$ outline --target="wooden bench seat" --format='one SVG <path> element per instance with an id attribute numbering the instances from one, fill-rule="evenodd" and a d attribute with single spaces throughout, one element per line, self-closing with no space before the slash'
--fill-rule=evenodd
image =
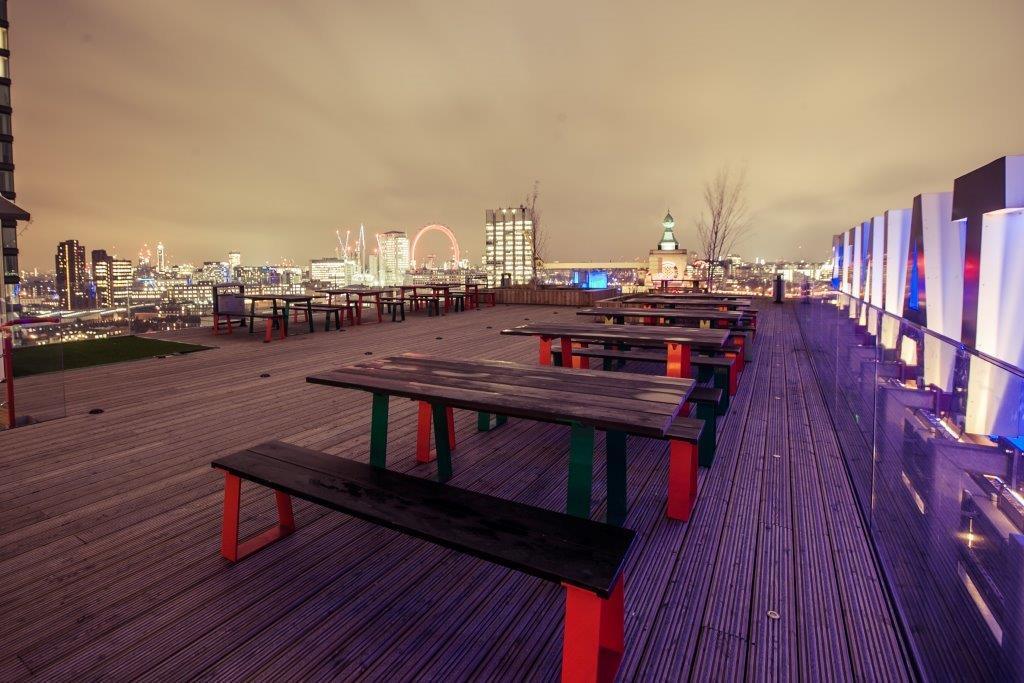
<path id="1" fill-rule="evenodd" d="M 221 553 L 233 563 L 295 531 L 291 496 L 511 569 L 565 586 L 566 592 L 562 674 L 563 681 L 610 681 L 615 677 L 623 652 L 624 616 L 622 567 L 634 537 L 631 530 L 462 489 L 274 440 L 213 461 L 212 467 L 225 471 L 225 490 Z M 279 524 L 250 540 L 239 544 L 238 529 L 242 478 L 274 490 Z"/>
<path id="2" fill-rule="evenodd" d="M 400 321 L 404 322 L 406 318 L 405 309 L 405 297 L 379 297 L 378 302 L 383 305 L 386 311 L 391 314 L 392 322 Z"/>
<path id="3" fill-rule="evenodd" d="M 729 390 L 724 395 L 718 413 L 723 414 L 728 409 L 728 396 L 734 396 L 738 387 L 736 367 L 734 358 L 710 356 L 696 353 L 691 355 L 691 365 L 698 370 L 698 380 L 713 379 L 717 388 Z M 604 360 L 603 369 L 612 370 L 612 361 L 620 361 L 620 366 L 627 361 L 667 363 L 666 351 L 659 349 L 608 349 L 593 347 L 586 348 L 573 348 L 573 355 L 585 358 L 598 358 Z M 551 352 L 556 366 L 561 364 L 561 349 L 553 348 Z"/>

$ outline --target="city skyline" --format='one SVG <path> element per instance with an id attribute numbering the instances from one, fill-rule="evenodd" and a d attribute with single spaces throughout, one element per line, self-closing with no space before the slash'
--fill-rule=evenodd
<path id="1" fill-rule="evenodd" d="M 468 7 L 458 28 L 449 26 L 447 13 L 428 6 L 340 8 L 325 2 L 306 2 L 300 11 L 270 3 L 117 3 L 96 1 L 12 5 L 19 200 L 34 216 L 20 238 L 24 270 L 46 265 L 53 243 L 72 235 L 86 243 L 129 245 L 132 234 L 173 241 L 176 258 L 196 262 L 233 244 L 257 262 L 330 253 L 332 232 L 342 223 L 412 230 L 434 221 L 451 227 L 475 256 L 484 253 L 477 219 L 482 207 L 518 204 L 539 179 L 552 259 L 598 259 L 640 255 L 649 247 L 633 237 L 672 207 L 681 246 L 692 250 L 702 182 L 724 163 L 748 166 L 755 231 L 738 251 L 771 259 L 826 256 L 816 236 L 822 227 L 908 205 L 916 192 L 947 190 L 946 182 L 984 159 L 1024 146 L 1024 134 L 1013 118 L 1024 96 L 1011 88 L 1002 107 L 948 107 L 952 83 L 962 101 L 981 101 L 987 82 L 1010 82 L 1024 50 L 1012 37 L 1024 8 L 995 2 L 935 10 L 926 2 L 819 9 L 801 22 L 773 21 L 771 34 L 761 30 L 761 11 L 725 15 L 727 8 L 645 7 L 621 23 L 610 4 L 596 4 L 582 26 L 569 8 L 523 8 L 546 17 L 539 30 L 520 25 L 507 10 Z M 986 50 L 967 64 L 949 49 L 949 39 L 962 25 L 985 37 Z M 497 82 L 527 94 L 527 104 L 511 108 L 486 95 Z M 515 37 L 497 44 L 466 25 L 506 27 Z M 886 50 L 851 50 L 853 37 L 871 32 Z M 242 39 L 254 35 L 275 36 L 272 52 Z M 388 26 L 387 47 L 368 38 L 377 26 Z M 188 43 L 187 51 L 136 48 Z M 422 50 L 423 35 L 432 35 L 434 49 Z M 785 20 L 792 8 L 772 8 Z"/>

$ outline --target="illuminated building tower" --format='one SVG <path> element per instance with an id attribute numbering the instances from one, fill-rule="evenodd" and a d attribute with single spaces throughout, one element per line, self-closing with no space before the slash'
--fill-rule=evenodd
<path id="1" fill-rule="evenodd" d="M 111 287 L 113 303 L 116 305 L 129 305 L 131 298 L 132 286 L 134 282 L 135 269 L 131 261 L 122 259 L 113 259 L 111 263 Z"/>
<path id="2" fill-rule="evenodd" d="M 406 272 L 410 269 L 410 244 L 407 234 L 402 231 L 387 231 L 377 236 L 380 274 L 380 285 L 390 286 L 403 284 Z"/>
<path id="3" fill-rule="evenodd" d="M 114 259 L 104 250 L 92 250 L 91 255 L 92 278 L 95 291 L 95 307 L 109 307 L 113 305 L 112 263 Z"/>
<path id="4" fill-rule="evenodd" d="M 166 269 L 166 255 L 165 248 L 162 242 L 158 242 L 156 249 L 156 269 L 158 273 L 164 273 Z"/>
<path id="5" fill-rule="evenodd" d="M 533 212 L 524 206 L 516 208 L 507 208 L 495 210 L 487 210 L 485 214 L 485 256 L 484 263 L 488 286 L 497 286 L 501 283 L 503 275 L 509 274 L 512 284 L 529 284 L 536 276 L 535 266 L 533 234 Z"/>
<path id="6" fill-rule="evenodd" d="M 77 240 L 66 240 L 58 245 L 55 261 L 55 282 L 61 309 L 68 310 L 74 310 L 88 307 L 88 298 L 86 294 L 86 275 L 85 252 L 84 247 L 79 244 Z"/>
<path id="7" fill-rule="evenodd" d="M 240 252 L 233 251 L 228 253 L 228 264 L 230 271 L 230 277 L 234 277 L 235 269 L 241 266 L 241 256 Z"/>
<path id="8" fill-rule="evenodd" d="M 656 249 L 649 250 L 649 275 L 653 281 L 680 279 L 686 272 L 688 261 L 688 253 L 686 249 L 681 249 L 674 233 L 675 220 L 668 211 L 663 221 L 663 233 Z"/>
<path id="9" fill-rule="evenodd" d="M 7 0 L 0 0 L 0 233 L 2 233 L 3 281 L 0 291 L 0 323 L 4 320 L 8 311 L 17 310 L 17 286 L 20 281 L 18 261 L 17 222 L 29 220 L 29 215 L 12 203 L 15 199 L 12 124 L 10 56 L 8 34 Z"/>

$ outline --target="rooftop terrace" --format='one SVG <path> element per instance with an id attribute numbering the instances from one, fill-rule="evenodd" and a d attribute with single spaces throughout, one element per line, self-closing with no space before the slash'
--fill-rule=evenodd
<path id="1" fill-rule="evenodd" d="M 208 466 L 212 459 L 272 438 L 367 461 L 371 400 L 362 392 L 306 384 L 306 375 L 367 358 L 412 351 L 451 356 L 536 362 L 536 340 L 498 335 L 500 329 L 527 321 L 576 318 L 574 308 L 500 306 L 439 317 L 410 316 L 406 323 L 371 324 L 262 344 L 259 335 L 212 336 L 207 328 L 172 334 L 173 339 L 218 346 L 210 351 L 66 372 L 68 417 L 0 434 L 0 575 L 4 576 L 0 628 L 0 680 L 323 678 L 379 680 L 550 680 L 559 677 L 563 593 L 558 587 L 297 500 L 298 532 L 232 567 L 218 553 L 224 478 Z M 753 356 L 720 430 L 716 461 L 701 473 L 697 503 L 689 523 L 665 517 L 667 446 L 663 441 L 636 439 L 630 450 L 628 526 L 639 534 L 626 568 L 626 649 L 619 680 L 826 680 L 909 680 L 913 675 L 832 426 L 797 324 L 796 306 L 763 304 Z M 454 485 L 559 511 L 565 507 L 568 427 L 516 420 L 493 432 L 478 432 L 474 415 L 456 410 L 457 452 Z M 432 478 L 435 465 L 415 462 L 416 403 L 392 400 L 388 468 Z M 274 515 L 271 496 L 243 496 L 243 534 L 265 526 Z M 603 459 L 595 458 L 594 518 L 604 519 Z"/>

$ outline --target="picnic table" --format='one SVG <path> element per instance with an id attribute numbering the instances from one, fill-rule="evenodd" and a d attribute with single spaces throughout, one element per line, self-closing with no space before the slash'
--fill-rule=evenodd
<path id="1" fill-rule="evenodd" d="M 551 365 L 551 340 L 560 339 L 563 363 L 568 367 L 572 366 L 573 341 L 584 344 L 595 343 L 609 345 L 642 345 L 663 344 L 667 351 L 666 375 L 670 377 L 692 377 L 691 354 L 693 349 L 715 352 L 721 351 L 726 344 L 729 336 L 729 330 L 646 326 L 642 325 L 608 325 L 601 323 L 530 323 L 503 330 L 502 334 L 540 337 L 540 350 L 539 361 L 541 365 Z"/>
<path id="2" fill-rule="evenodd" d="M 455 444 L 451 408 L 478 411 L 478 427 L 483 431 L 490 428 L 490 414 L 571 425 L 568 477 L 567 513 L 586 518 L 590 513 L 595 429 L 607 432 L 608 521 L 621 524 L 626 515 L 626 435 L 668 439 L 673 445 L 670 467 L 670 511 L 685 506 L 687 518 L 696 492 L 696 446 L 685 440 L 694 437 L 681 414 L 695 383 L 690 379 L 536 366 L 502 361 L 456 360 L 409 353 L 387 358 L 365 361 L 307 377 L 310 383 L 368 391 L 373 394 L 370 443 L 370 463 L 386 468 L 389 397 L 396 396 L 421 402 L 421 414 L 433 419 L 439 479 L 445 481 L 452 475 L 451 452 Z M 430 420 L 420 423 L 419 437 L 429 439 Z"/>
<path id="3" fill-rule="evenodd" d="M 733 300 L 750 300 L 750 294 L 730 294 L 711 292 L 660 292 L 655 296 L 677 299 L 700 299 Z"/>
<path id="4" fill-rule="evenodd" d="M 666 308 L 606 307 L 596 307 L 577 310 L 577 315 L 604 318 L 606 322 L 613 322 L 622 325 L 627 317 L 649 318 L 655 320 L 659 319 L 671 323 L 692 322 L 716 324 L 720 327 L 733 327 L 741 324 L 746 316 L 743 312 L 731 311 L 720 311 L 708 308 Z"/>
<path id="5" fill-rule="evenodd" d="M 749 309 L 752 305 L 751 299 L 733 299 L 729 300 L 701 297 L 693 297 L 682 299 L 672 296 L 650 295 L 642 295 L 629 298 L 619 302 L 627 305 L 636 304 L 670 307 L 674 306 L 699 307 L 715 307 L 725 310 L 738 310 Z"/>
<path id="6" fill-rule="evenodd" d="M 240 295 L 250 300 L 250 317 L 249 332 L 252 333 L 254 329 L 255 306 L 258 301 L 268 301 L 272 303 L 273 312 L 276 316 L 279 309 L 278 302 L 282 302 L 280 308 L 283 312 L 283 318 L 282 322 L 284 334 L 288 335 L 289 314 L 293 304 L 301 304 L 305 305 L 298 310 L 304 309 L 309 327 L 310 332 L 314 332 L 312 309 L 312 295 L 298 294 L 245 294 Z"/>
<path id="7" fill-rule="evenodd" d="M 333 304 L 333 297 L 342 295 L 346 296 L 346 303 L 351 303 L 352 297 L 356 297 L 355 315 L 357 324 L 361 324 L 361 313 L 364 303 L 364 296 L 371 299 L 368 303 L 376 306 L 378 317 L 378 323 L 383 322 L 383 312 L 380 297 L 393 293 L 394 289 L 389 288 L 345 287 L 343 288 L 317 289 L 316 293 L 327 295 L 329 304 Z"/>

